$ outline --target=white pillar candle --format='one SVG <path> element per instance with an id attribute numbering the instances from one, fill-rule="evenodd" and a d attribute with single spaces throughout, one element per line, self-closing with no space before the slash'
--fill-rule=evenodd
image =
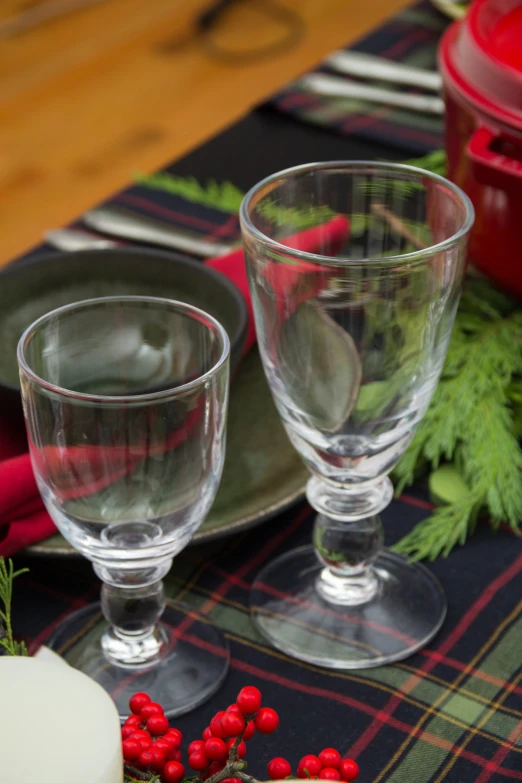
<path id="1" fill-rule="evenodd" d="M 34 658 L 1 656 L 0 664 L 0 781 L 25 783 L 123 783 L 123 767 L 120 723 L 116 707 L 107 693 L 91 679 L 67 665 L 58 665 L 51 655 Z"/>

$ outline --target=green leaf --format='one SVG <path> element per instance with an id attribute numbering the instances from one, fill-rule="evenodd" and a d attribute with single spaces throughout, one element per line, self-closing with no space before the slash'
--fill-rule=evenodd
<path id="1" fill-rule="evenodd" d="M 469 487 L 456 467 L 452 465 L 444 465 L 431 473 L 429 477 L 429 489 L 432 502 L 438 505 L 453 503 L 463 500 L 469 496 Z"/>

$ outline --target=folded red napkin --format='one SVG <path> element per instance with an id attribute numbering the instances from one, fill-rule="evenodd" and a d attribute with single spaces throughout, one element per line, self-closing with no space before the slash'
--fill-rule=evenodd
<path id="1" fill-rule="evenodd" d="M 11 422 L 0 418 L 0 555 L 9 556 L 53 534 L 56 529 L 42 502 L 35 480 L 24 434 Z M 345 217 L 339 216 L 318 227 L 306 230 L 286 238 L 285 245 L 304 251 L 334 254 L 348 240 L 349 222 Z M 233 281 L 244 297 L 249 309 L 249 321 L 244 350 L 245 354 L 255 342 L 255 327 L 242 248 L 229 254 L 208 260 L 207 264 L 220 272 Z M 77 447 L 64 450 L 56 450 L 55 458 L 61 460 L 66 459 L 71 466 L 71 476 L 77 474 L 77 466 L 85 462 L 86 448 L 90 450 L 87 458 L 91 469 L 98 459 L 96 447 Z M 309 265 L 298 263 L 287 267 L 279 264 L 273 268 L 279 268 L 277 285 L 288 291 L 296 284 L 303 271 L 317 270 Z M 121 463 L 124 472 L 143 456 L 136 452 Z M 75 494 L 75 489 L 72 481 L 70 486 L 62 488 L 65 494 Z M 99 478 L 106 484 L 118 476 Z M 89 488 L 94 491 L 100 488 L 100 484 L 96 482 Z"/>

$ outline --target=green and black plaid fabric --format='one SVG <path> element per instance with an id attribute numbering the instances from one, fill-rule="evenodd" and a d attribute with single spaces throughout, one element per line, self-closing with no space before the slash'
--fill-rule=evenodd
<path id="1" fill-rule="evenodd" d="M 413 154 L 422 154 L 434 148 L 443 146 L 443 122 L 442 117 L 369 103 L 364 101 L 312 94 L 291 83 L 270 101 L 271 105 L 279 111 L 289 114 L 299 120 L 330 128 L 342 134 L 362 136 L 396 146 Z M 420 3 L 403 11 L 350 48 L 356 50 L 426 69 L 436 69 L 436 51 L 440 36 L 450 21 L 434 8 L 428 0 Z M 401 88 L 378 83 L 388 89 Z"/>
<path id="2" fill-rule="evenodd" d="M 267 703 L 281 711 L 281 728 L 274 737 L 253 739 L 249 753 L 252 772 L 263 779 L 267 761 L 274 755 L 286 755 L 295 766 L 299 756 L 333 745 L 360 763 L 362 783 L 389 781 L 396 783 L 488 783 L 522 779 L 522 543 L 505 531 L 494 538 L 486 527 L 462 549 L 432 567 L 449 597 L 449 616 L 439 636 L 424 650 L 402 663 L 359 672 L 334 672 L 291 660 L 266 644 L 257 634 L 248 616 L 249 587 L 257 571 L 270 559 L 310 540 L 313 513 L 305 504 L 262 526 L 233 538 L 189 549 L 177 559 L 166 585 L 169 596 L 185 602 L 222 626 L 230 642 L 232 655 L 231 671 L 221 691 L 208 703 L 175 723 L 192 740 L 217 710 L 229 704 L 243 685 L 250 682 L 261 688 Z M 34 645 L 39 645 L 65 615 L 95 599 L 98 587 L 87 564 L 70 561 L 55 562 L 31 561 L 31 574 L 18 581 L 15 608 L 18 632 Z M 392 541 L 427 514 L 429 505 L 419 492 L 394 501 L 384 517 L 388 541 Z M 197 643 L 189 626 L 184 633 Z"/>

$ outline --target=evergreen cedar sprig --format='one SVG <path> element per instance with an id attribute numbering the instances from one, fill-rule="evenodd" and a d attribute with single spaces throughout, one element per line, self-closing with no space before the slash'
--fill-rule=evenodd
<path id="1" fill-rule="evenodd" d="M 457 315 L 443 373 L 430 406 L 411 444 L 395 471 L 398 494 L 415 479 L 421 466 L 427 463 L 434 469 L 443 461 L 454 461 L 469 488 L 468 494 L 457 501 L 441 507 L 420 523 L 394 547 L 415 560 L 424 558 L 432 560 L 440 555 L 447 556 L 456 545 L 461 544 L 474 532 L 479 514 L 488 511 L 493 528 L 497 529 L 501 522 L 507 522 L 518 533 L 522 512 L 522 452 L 518 439 L 520 435 L 520 400 L 518 376 L 522 374 L 522 312 L 515 303 L 480 279 L 468 279 Z"/>
<path id="2" fill-rule="evenodd" d="M 12 595 L 14 579 L 22 574 L 28 572 L 27 568 L 15 571 L 11 558 L 7 561 L 0 555 L 0 603 L 3 608 L 0 608 L 0 647 L 2 647 L 7 655 L 16 656 L 27 656 L 27 650 L 24 642 L 16 642 L 13 636 L 11 614 L 12 610 Z"/>
<path id="3" fill-rule="evenodd" d="M 122 729 L 122 747 L 126 783 L 151 783 L 158 781 L 165 783 L 260 783 L 256 779 L 245 772 L 247 744 L 255 734 L 271 734 L 277 730 L 280 718 L 275 710 L 262 706 L 262 694 L 255 686 L 245 686 L 239 693 L 235 702 L 226 709 L 216 713 L 202 733 L 201 739 L 192 740 L 186 750 L 188 765 L 193 774 L 186 776 L 181 749 L 183 735 L 177 728 L 171 728 L 160 703 L 152 702 L 148 694 L 140 692 L 133 695 L 129 702 L 131 714 L 124 723 Z M 359 767 L 353 759 L 343 759 L 335 748 L 325 748 L 317 756 L 309 754 L 301 759 L 296 770 L 296 778 L 326 780 L 352 783 L 358 777 Z M 292 777 L 292 766 L 285 758 L 277 757 L 269 761 L 267 773 L 271 781 Z"/>
<path id="4" fill-rule="evenodd" d="M 163 191 L 182 198 L 187 201 L 206 207 L 230 214 L 238 214 L 244 196 L 243 192 L 230 182 L 219 183 L 214 180 L 208 180 L 204 185 L 200 183 L 193 177 L 183 177 L 161 172 L 151 175 L 135 174 L 134 179 L 136 183 L 150 189 Z M 263 217 L 280 225 L 291 225 L 294 230 L 304 229 L 323 222 L 333 216 L 334 212 L 326 205 L 312 209 L 312 205 L 308 208 L 301 209 L 292 207 L 286 207 L 273 203 L 267 199 L 257 207 Z"/>

